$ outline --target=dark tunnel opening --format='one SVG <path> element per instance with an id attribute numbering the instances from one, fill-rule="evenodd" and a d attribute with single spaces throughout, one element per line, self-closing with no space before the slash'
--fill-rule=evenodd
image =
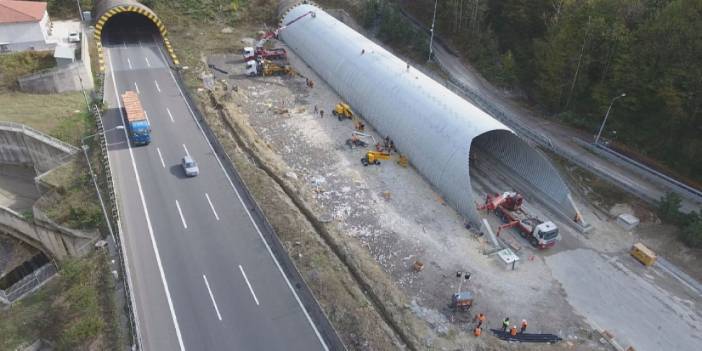
<path id="1" fill-rule="evenodd" d="M 136 44 L 147 42 L 154 42 L 161 41 L 161 35 L 157 27 L 152 20 L 142 14 L 130 12 L 123 12 L 110 17 L 107 21 L 102 31 L 102 44 L 107 47 L 119 45 Z"/>

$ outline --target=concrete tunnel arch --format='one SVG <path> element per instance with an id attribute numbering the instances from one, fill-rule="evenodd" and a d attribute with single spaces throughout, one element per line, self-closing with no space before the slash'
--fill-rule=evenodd
<path id="1" fill-rule="evenodd" d="M 101 72 L 105 71 L 104 55 L 102 47 L 102 38 L 103 30 L 110 19 L 119 14 L 128 13 L 137 14 L 143 16 L 154 24 L 160 34 L 166 49 L 173 62 L 177 67 L 180 63 L 167 36 L 168 32 L 165 25 L 152 9 L 134 0 L 97 0 L 95 4 L 95 19 L 96 17 L 94 36 L 96 42 L 98 53 L 99 67 Z"/>
<path id="2" fill-rule="evenodd" d="M 305 17 L 281 32 L 279 37 L 293 50 L 358 113 L 383 135 L 390 135 L 400 151 L 407 155 L 414 166 L 458 212 L 476 226 L 481 226 L 480 215 L 477 210 L 471 182 L 471 152 L 480 151 L 489 157 L 491 167 L 509 173 L 512 188 L 539 198 L 564 219 L 571 221 L 576 217 L 578 226 L 585 226 L 572 200 L 569 189 L 556 169 L 540 151 L 530 146 L 511 129 L 437 82 L 413 68 L 408 69 L 408 64 L 327 13 L 309 1 L 298 2 L 290 7 L 289 2 L 282 4 L 281 27 L 311 10 L 317 15 Z M 505 191 L 513 189 L 490 189 L 494 191 Z"/>

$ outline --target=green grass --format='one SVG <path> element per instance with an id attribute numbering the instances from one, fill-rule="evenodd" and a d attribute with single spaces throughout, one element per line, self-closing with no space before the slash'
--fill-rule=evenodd
<path id="1" fill-rule="evenodd" d="M 77 350 L 81 349 L 102 350 L 113 348 L 114 345 L 106 345 L 107 334 L 120 333 L 117 329 L 106 327 L 114 325 L 115 307 L 112 295 L 113 288 L 106 256 L 97 253 L 85 258 L 68 261 L 63 264 L 60 274 L 35 293 L 14 304 L 10 309 L 0 310 L 0 350 L 12 350 L 24 343 L 30 343 L 39 338 L 52 342 L 56 345 L 56 350 Z"/>
<path id="2" fill-rule="evenodd" d="M 52 52 L 47 52 L 30 51 L 26 52 L 14 53 L 0 55 L 0 67 L 3 67 L 0 71 L 0 91 L 9 90 L 14 90 L 18 88 L 17 78 L 41 70 L 53 67 L 56 65 Z"/>
<path id="3" fill-rule="evenodd" d="M 69 143 L 78 144 L 78 136 L 92 128 L 92 122 L 85 112 L 85 103 L 82 93 L 78 92 L 59 94 L 32 94 L 16 92 L 6 92 L 0 94 L 0 121 L 10 121 L 24 124 L 48 134 L 55 136 Z"/>

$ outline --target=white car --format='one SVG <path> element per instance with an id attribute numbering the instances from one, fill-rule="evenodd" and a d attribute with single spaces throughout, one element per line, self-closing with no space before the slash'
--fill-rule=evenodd
<path id="1" fill-rule="evenodd" d="M 80 42 L 81 38 L 81 37 L 80 33 L 76 32 L 71 32 L 73 33 L 69 33 L 68 37 L 68 41 L 72 43 L 75 43 Z"/>
<path id="2" fill-rule="evenodd" d="M 182 158 L 182 162 L 181 164 L 183 169 L 186 176 L 190 177 L 194 177 L 198 175 L 199 173 L 199 168 L 196 162 L 188 155 L 187 155 Z"/>

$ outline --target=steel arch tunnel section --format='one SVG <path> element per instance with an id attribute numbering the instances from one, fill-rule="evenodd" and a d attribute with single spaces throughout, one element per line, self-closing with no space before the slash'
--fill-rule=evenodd
<path id="1" fill-rule="evenodd" d="M 95 6 L 95 19 L 96 17 L 94 36 L 97 45 L 99 65 L 101 73 L 105 71 L 105 65 L 102 39 L 104 31 L 110 20 L 123 15 L 132 15 L 141 16 L 146 20 L 154 25 L 154 27 L 160 35 L 164 45 L 172 60 L 175 65 L 180 65 L 179 61 L 167 36 L 168 32 L 164 24 L 153 10 L 135 0 L 97 0 Z"/>
<path id="2" fill-rule="evenodd" d="M 443 86 L 417 70 L 314 5 L 304 2 L 288 8 L 281 18 L 281 26 L 312 10 L 317 15 L 304 18 L 282 31 L 278 36 L 295 52 L 348 103 L 381 134 L 391 136 L 399 150 L 405 154 L 413 165 L 446 199 L 455 209 L 478 228 L 481 224 L 471 183 L 470 158 L 472 148 L 495 160 L 494 167 L 508 173 L 515 181 L 513 188 L 539 198 L 554 211 L 571 221 L 576 218 L 580 226 L 585 226 L 570 196 L 569 189 L 558 172 L 541 152 L 531 147 L 506 126 Z M 513 189 L 491 189 L 495 191 L 505 191 Z"/>

